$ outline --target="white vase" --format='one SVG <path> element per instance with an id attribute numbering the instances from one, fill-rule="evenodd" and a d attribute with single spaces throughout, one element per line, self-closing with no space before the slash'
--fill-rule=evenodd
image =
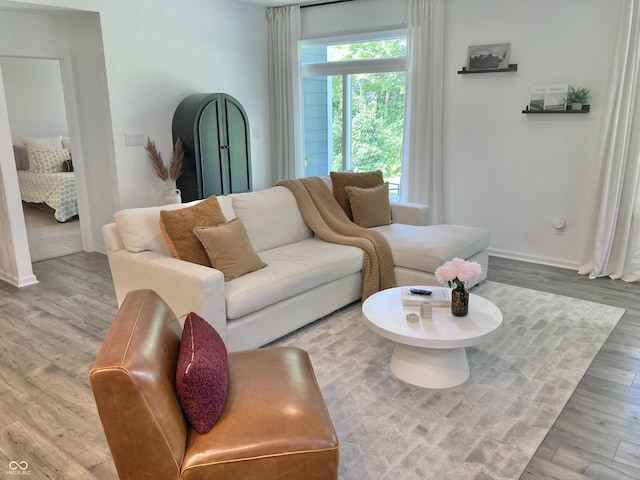
<path id="1" fill-rule="evenodd" d="M 179 189 L 175 188 L 177 189 L 169 189 L 167 193 L 163 196 L 163 205 L 183 203 L 182 202 L 181 193 Z"/>

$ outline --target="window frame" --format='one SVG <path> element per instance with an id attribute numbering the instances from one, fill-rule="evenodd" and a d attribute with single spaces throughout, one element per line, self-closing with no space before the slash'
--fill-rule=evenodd
<path id="1" fill-rule="evenodd" d="M 327 77 L 338 76 L 342 77 L 342 171 L 351 170 L 351 137 L 352 133 L 351 124 L 351 75 L 360 74 L 400 72 L 406 72 L 407 56 L 402 57 L 392 57 L 337 61 L 316 62 L 300 63 L 300 79 L 315 77 Z M 338 45 L 342 44 L 407 38 L 407 30 L 403 28 L 383 31 L 371 31 L 301 40 L 299 44 L 300 51 L 305 47 Z"/>

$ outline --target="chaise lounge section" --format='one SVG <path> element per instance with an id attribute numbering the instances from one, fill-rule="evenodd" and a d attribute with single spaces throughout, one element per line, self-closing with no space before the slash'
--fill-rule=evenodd
<path id="1" fill-rule="evenodd" d="M 226 220 L 239 219 L 244 226 L 252 247 L 266 266 L 226 282 L 223 273 L 215 269 L 173 258 L 165 241 L 159 224 L 160 211 L 191 207 L 197 203 L 123 210 L 114 214 L 115 222 L 104 226 L 103 233 L 119 306 L 129 291 L 139 289 L 152 289 L 160 294 L 179 318 L 193 311 L 211 323 L 223 338 L 230 352 L 262 346 L 362 298 L 363 251 L 358 247 L 327 242 L 317 237 L 305 222 L 292 191 L 283 186 L 275 186 L 264 190 L 216 197 Z M 435 269 L 455 256 L 482 264 L 483 275 L 474 279 L 470 286 L 485 279 L 488 263 L 489 232 L 481 228 L 457 225 L 428 225 L 428 207 L 416 204 L 391 202 L 390 207 L 390 223 L 370 228 L 386 237 L 391 250 L 396 285 L 438 285 L 434 275 Z M 322 177 L 326 184 L 332 189 L 331 178 Z"/>

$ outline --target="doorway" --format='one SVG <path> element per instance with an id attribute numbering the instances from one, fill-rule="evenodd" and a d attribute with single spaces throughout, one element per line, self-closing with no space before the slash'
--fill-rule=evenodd
<path id="1" fill-rule="evenodd" d="M 79 215 L 54 215 L 63 196 L 75 195 L 75 175 L 71 172 L 67 173 L 57 172 L 53 175 L 40 175 L 33 173 L 23 138 L 42 139 L 60 138 L 59 149 L 51 150 L 57 152 L 67 152 L 72 161 L 66 165 L 73 165 L 67 114 L 65 104 L 60 61 L 56 59 L 0 56 L 0 65 L 5 93 L 10 130 L 22 199 L 22 204 L 31 262 L 46 260 L 82 251 L 82 232 Z M 60 222 L 56 216 L 65 220 Z"/>

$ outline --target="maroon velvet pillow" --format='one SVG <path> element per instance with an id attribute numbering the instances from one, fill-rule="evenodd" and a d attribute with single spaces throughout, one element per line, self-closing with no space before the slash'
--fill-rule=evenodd
<path id="1" fill-rule="evenodd" d="M 180 346 L 176 376 L 176 387 L 179 400 L 185 414 L 195 431 L 201 434 L 209 432 L 221 415 L 225 403 L 228 383 L 228 360 L 226 347 L 221 337 L 212 326 L 192 311 L 186 317 Z"/>

